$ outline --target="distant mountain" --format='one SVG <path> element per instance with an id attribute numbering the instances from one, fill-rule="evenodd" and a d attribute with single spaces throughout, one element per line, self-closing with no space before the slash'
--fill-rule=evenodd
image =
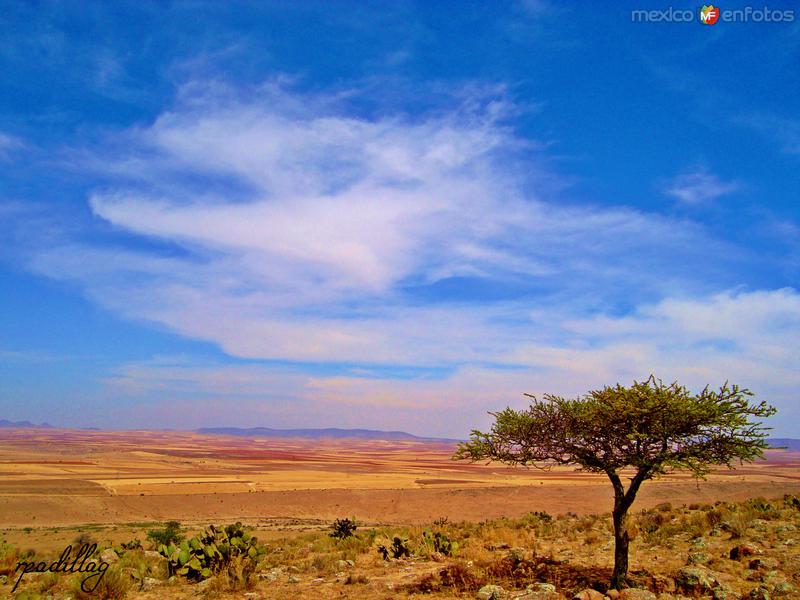
<path id="1" fill-rule="evenodd" d="M 0 419 L 0 428 L 53 428 L 53 426 L 45 422 L 39 425 L 32 423 L 29 421 L 11 421 L 4 419 Z"/>
<path id="2" fill-rule="evenodd" d="M 216 427 L 218 428 L 201 428 L 196 430 L 196 433 L 254 437 L 295 438 L 317 439 L 330 438 L 370 440 L 403 441 L 430 441 L 454 443 L 460 441 L 454 439 L 421 437 L 400 431 L 388 431 L 361 429 L 322 428 L 296 429 L 275 429 L 262 427 L 250 428 Z"/>
<path id="3" fill-rule="evenodd" d="M 795 451 L 800 451 L 800 439 L 786 438 L 771 438 L 766 440 L 771 447 L 784 447 L 788 450 Z"/>

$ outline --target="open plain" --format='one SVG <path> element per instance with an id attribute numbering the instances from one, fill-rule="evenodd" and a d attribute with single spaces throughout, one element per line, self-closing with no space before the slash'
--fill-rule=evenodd
<path id="1" fill-rule="evenodd" d="M 455 444 L 429 441 L 253 438 L 166 431 L 90 431 L 43 429 L 0 429 L 0 535 L 5 554 L 0 561 L 0 597 L 45 598 L 240 598 L 246 589 L 253 598 L 475 598 L 476 589 L 488 581 L 519 589 L 546 581 L 556 585 L 561 599 L 586 586 L 602 589 L 610 574 L 610 487 L 605 478 L 560 467 L 547 471 L 451 461 Z M 683 565 L 702 559 L 715 578 L 703 598 L 724 589 L 746 596 L 763 588 L 792 595 L 800 580 L 792 532 L 797 530 L 797 496 L 800 491 L 800 453 L 772 450 L 764 461 L 713 473 L 703 482 L 679 474 L 647 482 L 637 500 L 632 553 L 634 583 L 653 590 L 680 588 Z M 209 525 L 242 521 L 267 546 L 258 576 L 218 575 L 205 587 L 168 575 L 161 557 L 145 550 L 155 548 L 148 534 L 168 520 L 179 521 L 186 537 Z M 30 575 L 18 594 L 11 593 L 16 562 L 26 556 L 55 557 L 69 544 L 93 542 L 122 556 L 99 594 L 81 595 L 79 576 Z M 383 561 L 375 550 L 396 536 L 407 540 L 413 555 L 401 560 Z M 446 557 L 432 551 L 423 533 L 431 528 L 460 543 L 461 549 Z M 334 518 L 356 518 L 360 534 L 343 543 L 327 536 Z M 729 548 L 745 541 L 767 557 L 749 563 L 727 559 Z M 780 566 L 781 571 L 759 571 L 751 566 L 759 561 Z M 461 573 L 466 579 L 454 581 L 450 573 Z M 524 570 L 545 565 L 547 572 Z"/>
<path id="2" fill-rule="evenodd" d="M 285 522 L 292 519 L 328 521 L 339 516 L 354 516 L 367 522 L 412 524 L 429 522 L 439 517 L 474 521 L 503 516 L 516 517 L 534 510 L 583 514 L 609 511 L 612 491 L 604 477 L 560 467 L 547 471 L 451 461 L 454 444 L 435 442 L 325 439 L 321 440 L 235 437 L 168 431 L 97 431 L 22 429 L 0 431 L 0 527 L 67 526 L 99 522 L 109 524 L 173 519 L 185 522 L 240 520 Z M 642 509 L 666 501 L 678 503 L 738 500 L 756 496 L 772 497 L 800 491 L 800 454 L 771 450 L 767 460 L 729 470 L 718 470 L 701 482 L 681 474 L 647 482 L 637 503 Z"/>

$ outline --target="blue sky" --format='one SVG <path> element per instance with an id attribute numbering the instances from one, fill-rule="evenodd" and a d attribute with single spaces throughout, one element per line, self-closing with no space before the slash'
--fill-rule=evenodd
<path id="1" fill-rule="evenodd" d="M 192 428 L 205 425 L 371 427 L 459 437 L 489 421 L 485 411 L 525 404 L 522 392 L 574 395 L 608 384 L 656 376 L 698 387 L 731 379 L 779 407 L 775 434 L 800 436 L 800 291 L 800 177 L 800 23 L 634 23 L 630 15 L 640 5 L 530 2 L 383 3 L 4 3 L 0 26 L 0 416 L 71 426 Z"/>

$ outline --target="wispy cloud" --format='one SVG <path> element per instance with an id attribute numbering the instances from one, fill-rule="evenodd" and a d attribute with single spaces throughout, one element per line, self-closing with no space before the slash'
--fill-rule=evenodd
<path id="1" fill-rule="evenodd" d="M 799 332 L 800 302 L 794 290 L 719 294 L 738 284 L 724 267 L 747 258 L 731 244 L 714 239 L 698 224 L 624 207 L 566 204 L 541 191 L 554 189 L 541 148 L 516 136 L 508 118 L 515 110 L 500 88 L 453 93 L 450 102 L 413 117 L 401 112 L 376 117 L 359 113 L 357 93 L 308 94 L 275 82 L 244 90 L 218 83 L 185 85 L 175 106 L 150 124 L 125 132 L 123 141 L 74 153 L 74 168 L 102 174 L 109 182 L 89 197 L 96 224 L 142 243 L 88 242 L 67 235 L 60 242 L 28 248 L 27 265 L 37 273 L 79 284 L 97 303 L 125 317 L 155 323 L 187 337 L 213 342 L 230 356 L 257 361 L 253 364 L 187 364 L 171 361 L 123 364 L 106 382 L 114 390 L 152 403 L 152 408 L 125 417 L 132 422 L 160 406 L 196 408 L 190 420 L 183 409 L 174 414 L 175 424 L 206 424 L 210 418 L 238 425 L 228 407 L 235 405 L 284 425 L 297 425 L 297 405 L 330 424 L 379 426 L 389 409 L 396 424 L 421 432 L 460 435 L 487 409 L 515 400 L 522 391 L 576 394 L 605 383 L 656 374 L 700 385 L 737 374 L 744 382 L 789 404 L 789 388 L 796 383 L 797 358 L 792 349 Z M 685 202 L 710 201 L 738 185 L 699 170 L 673 182 L 671 192 Z M 393 368 L 438 370 L 438 377 L 395 376 Z"/>
<path id="2" fill-rule="evenodd" d="M 612 381 L 628 382 L 652 372 L 667 380 L 677 379 L 697 390 L 706 384 L 721 384 L 725 378 L 750 387 L 759 397 L 779 405 L 787 423 L 800 417 L 800 407 L 793 399 L 800 380 L 794 343 L 800 333 L 800 294 L 790 289 L 756 292 L 727 292 L 696 299 L 669 299 L 639 307 L 632 315 L 620 317 L 604 314 L 575 319 L 566 312 L 550 311 L 549 320 L 520 337 L 501 332 L 506 348 L 496 351 L 497 360 L 517 367 L 500 369 L 497 365 L 464 365 L 445 377 L 403 379 L 359 376 L 356 371 L 329 376 L 294 367 L 257 364 L 223 365 L 161 359 L 121 366 L 107 382 L 113 394 L 156 399 L 162 404 L 185 407 L 174 424 L 186 423 L 187 413 L 194 427 L 214 422 L 241 426 L 242 420 L 224 407 L 243 406 L 256 414 L 269 415 L 270 423 L 289 427 L 298 424 L 297 415 L 280 407 L 313 407 L 313 415 L 305 415 L 303 423 L 315 425 L 366 426 L 380 427 L 390 409 L 393 423 L 422 433 L 462 436 L 473 426 L 485 420 L 484 410 L 507 405 L 524 406 L 523 391 L 538 394 L 553 392 L 575 396 Z"/>
<path id="3" fill-rule="evenodd" d="M 10 158 L 11 154 L 16 151 L 25 148 L 26 144 L 18 137 L 0 131 L 0 160 L 4 160 Z"/>
<path id="4" fill-rule="evenodd" d="M 702 167 L 679 175 L 663 186 L 663 192 L 668 195 L 687 205 L 699 205 L 713 201 L 720 197 L 733 193 L 740 189 L 741 185 L 735 181 L 725 181 Z"/>
<path id="5" fill-rule="evenodd" d="M 737 122 L 752 129 L 766 138 L 774 141 L 782 152 L 792 155 L 800 155 L 800 120 L 773 114 L 754 114 L 738 118 Z"/>
<path id="6" fill-rule="evenodd" d="M 95 216 L 125 232 L 177 246 L 182 252 L 167 253 L 72 243 L 37 250 L 31 264 L 41 273 L 82 283 L 91 297 L 125 316 L 157 322 L 187 336 L 215 342 L 232 355 L 248 358 L 425 365 L 494 360 L 539 325 L 530 312 L 569 304 L 577 311 L 659 297 L 665 287 L 712 291 L 717 265 L 736 258 L 736 250 L 708 237 L 700 227 L 623 207 L 564 206 L 537 196 L 538 159 L 506 123 L 508 100 L 494 90 L 455 94 L 456 103 L 413 119 L 400 114 L 378 118 L 357 117 L 346 110 L 348 97 L 298 94 L 272 83 L 240 96 L 236 88 L 185 86 L 180 104 L 147 127 L 128 133 L 125 151 L 104 148 L 92 168 L 106 167 L 115 184 L 90 198 Z M 442 285 L 459 286 L 463 293 L 444 301 L 437 292 Z M 474 290 L 507 289 L 488 303 Z"/>

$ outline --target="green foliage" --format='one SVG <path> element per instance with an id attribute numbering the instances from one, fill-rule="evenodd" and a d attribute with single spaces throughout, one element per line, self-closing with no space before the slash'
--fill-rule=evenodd
<path id="1" fill-rule="evenodd" d="M 457 542 L 453 542 L 447 535 L 439 531 L 432 532 L 431 530 L 427 529 L 423 533 L 423 544 L 432 551 L 447 556 L 453 556 L 457 551 L 459 546 Z"/>
<path id="2" fill-rule="evenodd" d="M 390 553 L 392 558 L 397 559 L 411 556 L 411 551 L 408 545 L 408 540 L 401 538 L 398 536 L 394 536 L 391 546 L 388 548 L 384 545 L 380 545 L 378 548 L 378 552 L 380 553 L 384 560 L 388 560 Z"/>
<path id="3" fill-rule="evenodd" d="M 767 429 L 759 421 L 774 414 L 776 410 L 763 401 L 751 403 L 752 392 L 727 383 L 713 391 L 707 386 L 697 395 L 675 382 L 666 385 L 652 375 L 646 380 L 626 387 L 619 384 L 592 391 L 580 398 L 570 399 L 548 394 L 541 399 L 528 395 L 534 401 L 526 411 L 518 411 L 510 408 L 491 414 L 496 418 L 489 433 L 472 430 L 470 441 L 460 444 L 453 458 L 477 461 L 486 459 L 547 469 L 555 465 L 574 465 L 585 471 L 606 474 L 614 489 L 615 567 L 612 583 L 616 588 L 625 584 L 629 537 L 626 524 L 627 513 L 644 481 L 675 470 L 687 470 L 697 477 L 704 477 L 715 464 L 732 468 L 735 461 L 750 461 L 764 456 Z M 632 468 L 634 473 L 627 490 L 622 480 L 621 470 Z M 650 527 L 660 527 L 655 523 L 646 523 Z"/>
<path id="4" fill-rule="evenodd" d="M 547 393 L 542 401 L 531 395 L 533 402 L 527 411 L 517 411 L 510 408 L 491 414 L 496 418 L 490 433 L 473 430 L 470 442 L 460 444 L 454 458 L 473 460 L 493 459 L 508 463 L 548 467 L 552 464 L 574 464 L 586 471 L 604 473 L 632 466 L 650 478 L 672 469 L 686 469 L 698 476 L 706 475 L 713 464 L 731 466 L 735 460 L 748 461 L 763 456 L 767 428 L 750 418 L 760 419 L 771 416 L 776 410 L 763 402 L 750 404 L 751 391 L 726 383 L 716 392 L 707 387 L 696 395 L 676 382 L 666 385 L 652 376 L 644 382 L 635 382 L 631 387 L 615 386 L 592 391 L 580 399 L 567 399 Z"/>
<path id="5" fill-rule="evenodd" d="M 784 496 L 784 503 L 787 507 L 791 507 L 800 510 L 800 497 L 793 495 L 788 495 L 788 494 Z"/>
<path id="6" fill-rule="evenodd" d="M 255 568 L 259 558 L 265 554 L 265 548 L 259 545 L 256 537 L 251 535 L 249 531 L 238 522 L 234 525 L 230 525 L 220 528 L 211 525 L 201 533 L 188 540 L 183 540 L 178 544 L 172 543 L 168 545 L 161 544 L 157 551 L 168 559 L 170 575 L 177 574 L 192 580 L 202 580 L 229 567 L 235 561 L 242 577 L 247 577 Z"/>
<path id="7" fill-rule="evenodd" d="M 147 533 L 147 537 L 157 545 L 162 545 L 179 544 L 185 538 L 182 534 L 181 525 L 178 521 L 168 521 L 163 528 L 150 529 Z"/>
<path id="8" fill-rule="evenodd" d="M 143 549 L 141 541 L 139 539 L 135 539 L 128 542 L 124 542 L 120 544 L 121 554 L 131 551 L 141 550 Z"/>
<path id="9" fill-rule="evenodd" d="M 343 519 L 336 519 L 331 526 L 332 531 L 329 535 L 333 538 L 340 540 L 346 539 L 353 536 L 357 526 L 355 519 L 350 519 L 347 518 Z"/>

